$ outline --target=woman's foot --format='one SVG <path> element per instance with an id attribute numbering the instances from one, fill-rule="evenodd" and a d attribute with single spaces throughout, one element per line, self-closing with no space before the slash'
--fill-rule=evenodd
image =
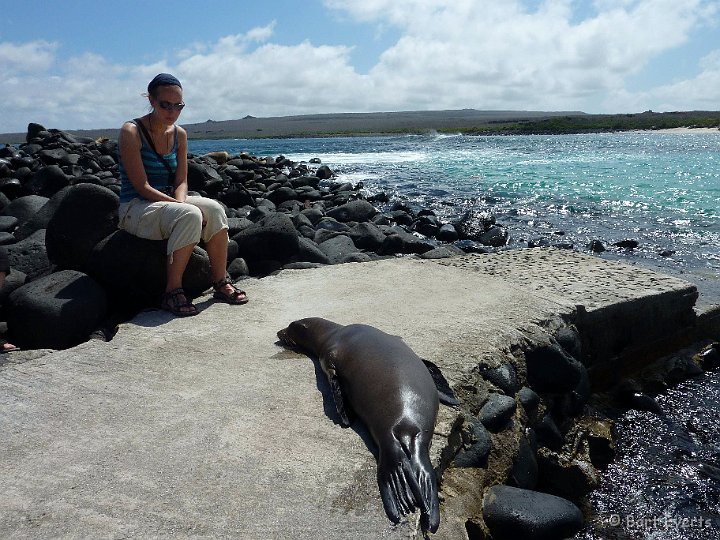
<path id="1" fill-rule="evenodd" d="M 177 316 L 183 317 L 197 315 L 199 312 L 196 307 L 188 300 L 182 288 L 177 288 L 170 291 L 165 292 L 162 298 L 161 305 L 161 309 L 168 311 Z"/>
<path id="2" fill-rule="evenodd" d="M 227 276 L 226 277 L 214 283 L 213 284 L 214 293 L 213 297 L 218 300 L 229 304 L 238 305 L 245 304 L 249 300 L 245 291 L 241 290 L 234 286 Z"/>
<path id="3" fill-rule="evenodd" d="M 19 350 L 19 348 L 13 344 L 8 342 L 0 337 L 0 354 Z"/>

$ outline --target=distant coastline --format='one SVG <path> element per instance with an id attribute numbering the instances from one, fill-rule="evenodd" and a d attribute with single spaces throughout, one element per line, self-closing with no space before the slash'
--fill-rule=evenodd
<path id="1" fill-rule="evenodd" d="M 241 139 L 319 137 L 421 134 L 436 132 L 441 133 L 461 133 L 467 135 L 561 134 L 630 131 L 646 130 L 650 131 L 683 129 L 689 132 L 708 131 L 720 131 L 720 111 L 698 111 L 657 113 L 650 111 L 632 114 L 592 115 L 576 111 L 485 111 L 465 109 L 463 110 L 325 114 L 259 118 L 249 116 L 236 120 L 213 121 L 183 125 L 191 139 Z M 44 126 L 63 130 L 75 135 L 94 139 L 101 138 L 117 139 L 118 129 L 73 130 L 55 126 Z M 0 144 L 16 144 L 25 142 L 25 133 L 0 134 Z"/>

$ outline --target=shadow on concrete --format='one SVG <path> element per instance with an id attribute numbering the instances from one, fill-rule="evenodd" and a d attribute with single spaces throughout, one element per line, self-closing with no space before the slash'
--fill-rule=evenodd
<path id="1" fill-rule="evenodd" d="M 379 457 L 379 453 L 374 440 L 366 427 L 351 408 L 346 404 L 350 422 L 350 426 L 345 426 L 342 422 L 336 408 L 330 385 L 326 375 L 323 371 L 319 360 L 316 356 L 308 354 L 300 348 L 291 347 L 278 340 L 274 344 L 286 351 L 291 351 L 308 358 L 312 361 L 315 369 L 316 385 L 322 396 L 323 400 L 323 411 L 325 415 L 337 425 L 344 429 L 350 428 L 356 433 L 365 444 L 367 448 L 373 455 L 377 463 Z"/>

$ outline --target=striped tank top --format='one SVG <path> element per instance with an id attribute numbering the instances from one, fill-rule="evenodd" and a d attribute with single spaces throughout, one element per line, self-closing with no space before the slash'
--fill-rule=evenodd
<path id="1" fill-rule="evenodd" d="M 168 170 L 152 149 L 139 126 L 138 130 L 141 140 L 141 158 L 149 184 L 153 187 L 161 191 L 167 192 L 168 186 L 172 186 L 174 182 L 174 176 L 170 180 Z M 122 161 L 122 156 L 119 156 L 119 173 L 121 182 L 120 203 L 128 202 L 135 198 L 142 198 L 134 188 L 128 177 Z M 177 150 L 178 146 L 177 127 L 175 125 L 174 134 L 174 142 L 170 152 L 162 156 L 174 172 L 177 168 Z M 131 122 L 137 125 L 136 121 L 132 120 Z"/>

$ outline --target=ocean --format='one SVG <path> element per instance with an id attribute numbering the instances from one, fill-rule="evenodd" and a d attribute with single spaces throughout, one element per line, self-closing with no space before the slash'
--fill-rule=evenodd
<path id="1" fill-rule="evenodd" d="M 244 152 L 259 156 L 285 156 L 297 162 L 318 158 L 337 173 L 336 181 L 361 182 L 367 195 L 386 192 L 392 200 L 431 210 L 450 223 L 472 207 L 494 213 L 497 223 L 510 230 L 509 247 L 550 244 L 586 252 L 591 241 L 599 240 L 607 250 L 596 256 L 644 266 L 686 279 L 698 286 L 700 309 L 720 302 L 720 132 L 656 132 L 570 135 L 476 136 L 428 134 L 403 136 L 221 140 L 190 140 L 189 151 L 195 154 L 224 150 L 232 154 Z M 668 416 L 662 419 L 630 411 L 619 420 L 619 458 L 603 475 L 603 487 L 591 496 L 592 507 L 603 527 L 601 532 L 591 527 L 577 538 L 715 539 L 720 532 L 720 468 L 720 432 L 716 407 L 720 399 L 720 378 L 708 373 L 658 398 Z M 624 240 L 636 240 L 637 248 L 630 249 L 613 246 Z"/>
<path id="2" fill-rule="evenodd" d="M 684 278 L 698 285 L 704 304 L 720 302 L 720 133 L 692 133 L 636 132 L 611 134 L 492 136 L 434 135 L 383 137 L 361 137 L 219 140 L 190 140 L 189 152 L 200 154 L 215 150 L 275 157 L 281 154 L 298 162 L 318 158 L 336 172 L 338 181 L 362 182 L 368 195 L 383 191 L 394 199 L 434 211 L 449 222 L 461 216 L 468 208 L 481 208 L 495 214 L 497 222 L 510 230 L 509 247 L 526 247 L 529 242 L 559 244 L 587 252 L 590 241 L 599 239 L 608 250 L 598 256 L 648 266 Z M 637 240 L 638 247 L 631 250 L 612 246 L 622 240 Z"/>

